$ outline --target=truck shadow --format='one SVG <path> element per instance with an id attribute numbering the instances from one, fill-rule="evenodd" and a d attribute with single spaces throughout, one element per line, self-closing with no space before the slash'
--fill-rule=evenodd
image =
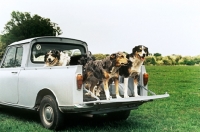
<path id="1" fill-rule="evenodd" d="M 3 114 L 7 115 L 9 117 L 7 118 L 12 117 L 13 117 L 19 120 L 25 121 L 29 120 L 28 121 L 32 120 L 32 121 L 40 123 L 39 113 L 35 111 L 23 109 L 10 107 L 4 106 L 2 107 L 0 107 L 0 113 Z"/>
<path id="2" fill-rule="evenodd" d="M 65 122 L 66 126 L 64 130 L 67 131 L 75 131 L 81 129 L 79 130 L 86 131 L 91 131 L 91 130 L 95 132 L 98 131 L 123 131 L 138 130 L 139 127 L 141 129 L 146 128 L 150 128 L 150 126 L 145 123 L 139 122 L 136 120 L 132 120 L 130 116 L 127 120 L 121 121 L 116 121 L 108 119 L 105 115 L 99 115 L 95 116 L 87 115 L 71 115 L 66 117 L 67 121 Z"/>
<path id="3" fill-rule="evenodd" d="M 127 128 L 131 126 L 134 126 L 144 128 L 148 128 L 147 124 L 144 124 L 140 122 L 137 122 L 137 120 L 129 120 L 129 119 L 125 121 L 112 121 L 108 119 L 107 119 L 105 115 L 100 115 L 96 116 L 88 115 L 70 114 L 67 114 L 65 117 L 66 121 L 65 122 L 65 129 L 64 127 L 63 131 L 74 131 L 79 130 L 79 129 L 83 131 L 92 130 L 96 131 L 105 130 L 111 130 L 122 129 Z M 39 113 L 35 111 L 21 109 L 17 108 L 5 107 L 0 107 L 0 114 L 4 114 L 12 118 L 14 117 L 16 120 L 21 121 L 28 122 L 26 121 L 34 122 L 41 126 L 41 130 L 44 129 L 40 121 Z"/>

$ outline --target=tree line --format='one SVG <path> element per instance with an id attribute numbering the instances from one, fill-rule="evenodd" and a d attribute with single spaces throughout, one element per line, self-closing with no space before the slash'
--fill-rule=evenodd
<path id="1" fill-rule="evenodd" d="M 147 65 L 187 65 L 189 66 L 196 65 L 200 66 L 200 55 L 196 56 L 187 56 L 175 55 L 175 54 L 167 56 L 163 56 L 159 53 L 154 53 L 156 54 L 150 54 L 149 56 L 145 57 L 145 61 L 144 64 Z M 109 55 L 110 54 L 94 54 L 94 56 L 97 60 L 102 59 Z"/>
<path id="2" fill-rule="evenodd" d="M 146 57 L 145 64 L 148 65 L 186 65 L 190 66 L 195 65 L 200 65 L 200 55 L 196 56 L 185 56 L 177 55 L 173 54 L 175 55 L 163 56 L 150 56 Z"/>

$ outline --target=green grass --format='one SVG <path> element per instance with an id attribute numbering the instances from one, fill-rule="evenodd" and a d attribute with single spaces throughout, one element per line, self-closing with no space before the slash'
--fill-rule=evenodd
<path id="1" fill-rule="evenodd" d="M 155 100 L 144 104 L 137 109 L 132 111 L 130 117 L 126 121 L 116 122 L 111 122 L 105 121 L 103 117 L 94 118 L 89 118 L 78 116 L 72 116 L 75 118 L 70 118 L 63 132 L 104 132 L 108 131 L 113 132 L 200 132 L 200 66 L 147 66 L 146 68 L 149 75 L 149 81 L 148 85 L 149 89 L 157 94 L 163 94 L 167 91 L 171 96 L 168 98 Z M 47 130 L 41 126 L 39 117 L 38 113 L 22 110 L 7 108 L 0 108 L 0 132 L 22 132 L 26 131 L 33 132 L 47 132 L 51 130 Z"/>

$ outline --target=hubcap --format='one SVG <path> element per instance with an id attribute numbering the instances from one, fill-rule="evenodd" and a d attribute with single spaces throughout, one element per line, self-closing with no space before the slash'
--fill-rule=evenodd
<path id="1" fill-rule="evenodd" d="M 45 118 L 48 123 L 51 123 L 53 119 L 54 114 L 53 116 L 53 110 L 51 106 L 46 106 L 44 109 L 44 113 L 43 113 Z"/>

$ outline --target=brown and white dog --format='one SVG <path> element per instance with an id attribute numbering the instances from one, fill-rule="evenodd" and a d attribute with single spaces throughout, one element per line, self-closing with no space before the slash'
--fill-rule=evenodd
<path id="1" fill-rule="evenodd" d="M 89 61 L 85 66 L 83 78 L 85 80 L 93 80 L 90 78 L 97 79 L 98 81 L 98 83 L 103 82 L 105 95 L 106 95 L 106 99 L 108 100 L 110 99 L 109 84 L 109 80 L 112 79 L 114 80 L 115 84 L 116 92 L 116 96 L 117 98 L 121 98 L 119 94 L 119 88 L 118 90 L 119 82 L 119 68 L 123 65 L 128 63 L 128 59 L 126 58 L 126 54 L 125 54 L 121 52 L 117 52 L 119 53 L 114 53 L 101 60 Z M 93 92 L 93 87 L 90 88 L 91 92 Z"/>
<path id="2" fill-rule="evenodd" d="M 148 48 L 142 45 L 138 45 L 140 46 L 136 46 L 132 49 L 132 53 L 127 55 L 128 61 L 127 65 L 121 66 L 119 70 L 119 74 L 124 77 L 124 98 L 128 98 L 129 97 L 128 94 L 128 78 L 131 77 L 133 78 L 134 88 L 134 95 L 135 97 L 139 96 L 138 93 L 137 87 L 138 83 L 138 79 L 140 71 L 141 71 L 141 67 L 144 61 L 146 56 L 148 56 L 149 53 Z"/>
<path id="3" fill-rule="evenodd" d="M 51 66 L 65 66 L 69 65 L 70 61 L 70 56 L 67 55 L 69 54 L 66 54 L 57 50 L 51 50 L 45 54 L 44 60 L 45 64 L 44 67 Z"/>

